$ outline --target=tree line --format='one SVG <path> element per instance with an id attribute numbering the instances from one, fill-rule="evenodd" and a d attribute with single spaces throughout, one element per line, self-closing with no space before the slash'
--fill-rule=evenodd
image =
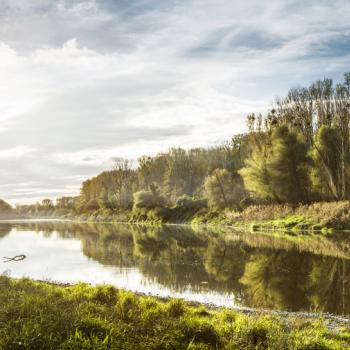
<path id="1" fill-rule="evenodd" d="M 18 206 L 24 212 L 56 209 L 65 210 L 72 210 L 78 213 L 100 210 L 125 210 L 188 205 L 192 203 L 200 203 L 218 209 L 230 208 L 238 211 L 251 204 L 280 203 L 290 203 L 295 204 L 319 201 L 336 201 L 350 199 L 350 124 L 350 73 L 345 73 L 343 82 L 335 84 L 328 78 L 314 82 L 308 87 L 292 88 L 284 98 L 278 98 L 273 107 L 265 114 L 251 114 L 247 116 L 248 133 L 236 135 L 229 141 L 215 147 L 188 149 L 174 148 L 153 156 L 141 156 L 135 164 L 131 160 L 117 159 L 113 169 L 83 182 L 79 196 L 58 198 L 55 204 L 47 198 L 34 206 Z"/>

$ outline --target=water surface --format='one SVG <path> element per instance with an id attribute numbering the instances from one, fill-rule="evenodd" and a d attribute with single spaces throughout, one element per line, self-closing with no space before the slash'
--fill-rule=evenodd
<path id="1" fill-rule="evenodd" d="M 94 284 L 106 283 L 130 290 L 154 295 L 179 297 L 189 300 L 211 303 L 221 306 L 247 307 L 294 311 L 328 312 L 340 315 L 350 315 L 350 241 L 341 237 L 326 238 L 322 236 L 304 237 L 288 236 L 284 238 L 277 234 L 275 236 L 225 230 L 192 229 L 183 227 L 169 226 L 162 228 L 150 228 L 127 225 L 54 223 L 14 223 L 0 224 L 0 257 L 24 254 L 28 257 L 20 262 L 0 263 L 0 273 L 7 273 L 14 277 L 26 276 L 35 279 L 71 283 L 82 281 Z"/>

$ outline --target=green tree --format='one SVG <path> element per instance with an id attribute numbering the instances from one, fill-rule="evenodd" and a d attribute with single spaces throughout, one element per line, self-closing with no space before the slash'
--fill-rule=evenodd
<path id="1" fill-rule="evenodd" d="M 253 150 L 251 157 L 248 158 L 245 163 L 245 167 L 240 170 L 239 173 L 242 177 L 244 182 L 245 188 L 247 191 L 251 192 L 252 195 L 261 199 L 276 198 L 275 189 L 271 185 L 271 178 L 270 173 L 268 167 L 268 158 L 270 154 L 271 150 L 268 144 L 265 144 L 261 146 L 256 146 Z"/>
<path id="2" fill-rule="evenodd" d="M 244 195 L 244 191 L 242 185 L 238 180 L 236 181 L 233 180 L 231 174 L 225 169 L 215 169 L 211 175 L 206 178 L 204 188 L 205 186 L 205 193 L 210 205 L 217 208 L 221 209 L 237 205 Z"/>
<path id="3" fill-rule="evenodd" d="M 336 126 L 322 126 L 319 130 L 315 137 L 314 143 L 314 147 L 311 153 L 314 163 L 314 167 L 312 173 L 312 182 L 315 189 L 322 199 L 331 199 L 336 200 L 343 199 L 345 195 L 343 193 L 345 184 L 343 183 L 344 179 L 343 173 L 342 136 L 340 128 Z M 346 156 L 345 163 L 345 171 L 348 171 L 349 160 Z"/>
<path id="4" fill-rule="evenodd" d="M 53 201 L 50 199 L 43 199 L 42 202 L 42 207 L 45 209 L 52 209 L 54 206 Z"/>
<path id="5" fill-rule="evenodd" d="M 290 130 L 286 125 L 275 127 L 272 132 L 265 142 L 265 144 L 254 149 L 251 158 L 247 159 L 246 166 L 240 172 L 247 190 L 259 197 L 265 199 L 271 199 L 278 202 L 288 202 L 292 203 L 305 202 L 309 200 L 309 178 L 308 174 L 310 163 L 310 159 L 308 156 L 308 147 L 301 134 Z"/>
<path id="6" fill-rule="evenodd" d="M 271 183 L 278 199 L 283 202 L 288 202 L 292 203 L 305 202 L 309 200 L 309 190 L 310 186 L 308 173 L 311 162 L 308 156 L 308 147 L 304 141 L 303 136 L 299 133 L 291 131 L 285 126 L 280 126 L 273 131 L 271 144 L 273 149 L 267 164 L 271 178 Z"/>

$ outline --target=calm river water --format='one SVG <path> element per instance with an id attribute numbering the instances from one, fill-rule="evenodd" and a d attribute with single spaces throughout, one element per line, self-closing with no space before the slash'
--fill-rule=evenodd
<path id="1" fill-rule="evenodd" d="M 193 229 L 177 226 L 168 226 L 161 228 L 150 228 L 128 225 L 96 224 L 76 224 L 64 222 L 52 222 L 32 223 L 0 223 L 0 257 L 26 254 L 26 259 L 19 262 L 0 262 L 0 273 L 6 273 L 13 277 L 25 276 L 36 279 L 70 283 L 81 281 L 95 284 L 108 283 L 124 289 L 155 295 L 180 297 L 188 300 L 211 303 L 221 306 L 247 307 L 294 311 L 328 312 L 340 315 L 350 315 L 350 240 L 339 237 L 328 239 L 322 236 L 315 236 L 302 238 L 290 235 L 283 238 L 277 234 L 273 236 L 228 230 Z"/>

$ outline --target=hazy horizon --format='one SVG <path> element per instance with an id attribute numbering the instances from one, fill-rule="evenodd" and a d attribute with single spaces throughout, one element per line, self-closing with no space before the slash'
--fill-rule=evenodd
<path id="1" fill-rule="evenodd" d="M 228 140 L 232 135 L 246 131 L 245 118 L 249 112 L 262 112 L 271 106 L 276 96 L 284 96 L 291 87 L 305 85 L 325 77 L 341 80 L 344 72 L 349 70 L 350 46 L 350 3 L 344 0 L 332 1 L 293 1 L 283 0 L 264 2 L 255 0 L 240 2 L 226 0 L 210 1 L 203 0 L 127 1 L 98 0 L 74 1 L 32 0 L 0 0 L 0 70 L 2 78 L 0 106 L 0 158 L 2 165 L 0 176 L 0 197 L 11 203 L 33 203 L 39 199 L 78 194 L 81 181 L 113 166 L 111 158 L 120 157 L 135 159 L 144 154 L 154 154 L 172 147 L 184 147 L 210 146 Z"/>

